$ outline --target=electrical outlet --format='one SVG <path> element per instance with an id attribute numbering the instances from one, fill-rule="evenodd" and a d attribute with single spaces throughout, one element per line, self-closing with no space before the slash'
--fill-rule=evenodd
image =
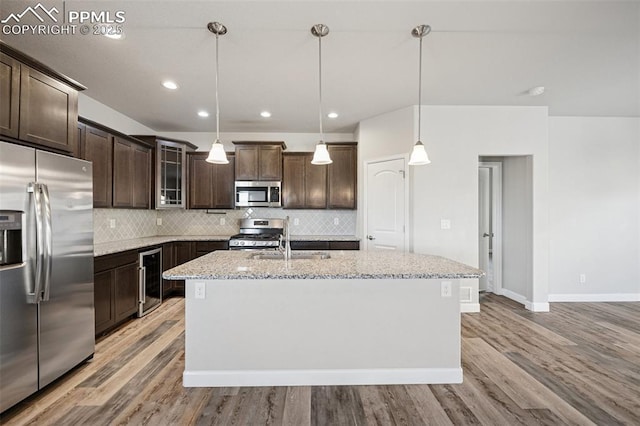
<path id="1" fill-rule="evenodd" d="M 195 299 L 205 299 L 206 295 L 205 284 L 204 282 L 196 282 L 195 285 Z"/>
<path id="2" fill-rule="evenodd" d="M 583 284 L 586 283 L 586 274 L 582 273 L 579 276 L 579 283 Z"/>
<path id="3" fill-rule="evenodd" d="M 157 218 L 156 221 L 157 226 L 162 226 L 162 218 Z"/>
<path id="4" fill-rule="evenodd" d="M 293 224 L 294 226 L 298 226 L 299 224 L 299 218 L 294 218 L 293 220 Z"/>
<path id="5" fill-rule="evenodd" d="M 223 217 L 221 217 L 219 223 L 222 227 L 223 226 L 226 224 L 226 219 Z"/>
<path id="6" fill-rule="evenodd" d="M 116 220 L 114 219 L 109 219 L 109 227 L 112 229 L 116 228 Z"/>
<path id="7" fill-rule="evenodd" d="M 441 297 L 451 297 L 452 295 L 452 290 L 451 285 L 452 285 L 451 281 L 442 281 L 441 284 Z"/>
<path id="8" fill-rule="evenodd" d="M 441 219 L 441 229 L 446 230 L 451 229 L 451 221 L 448 219 Z"/>
<path id="9" fill-rule="evenodd" d="M 339 218 L 335 217 L 334 220 L 334 225 L 339 225 Z"/>

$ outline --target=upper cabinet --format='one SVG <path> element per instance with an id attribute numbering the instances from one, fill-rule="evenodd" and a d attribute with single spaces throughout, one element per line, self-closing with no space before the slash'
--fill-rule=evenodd
<path id="1" fill-rule="evenodd" d="M 327 166 L 327 209 L 356 209 L 357 201 L 357 143 L 332 143 L 327 145 L 329 153 L 333 162 Z"/>
<path id="2" fill-rule="evenodd" d="M 242 181 L 282 181 L 282 151 L 287 148 L 284 142 L 238 142 L 234 141 L 235 149 L 235 180 Z"/>
<path id="3" fill-rule="evenodd" d="M 134 137 L 150 144 L 155 147 L 154 178 L 153 203 L 156 209 L 175 208 L 186 208 L 187 184 L 186 180 L 187 172 L 187 152 L 194 151 L 197 147 L 189 142 L 181 140 L 145 135 L 135 135 Z"/>
<path id="4" fill-rule="evenodd" d="M 94 207 L 138 208 L 143 209 L 151 208 L 151 198 L 152 186 L 151 182 L 153 146 L 144 141 L 129 136 L 81 117 L 76 131 L 80 142 L 79 153 L 80 158 L 93 162 Z"/>
<path id="5" fill-rule="evenodd" d="M 291 209 L 325 209 L 327 205 L 327 165 L 315 165 L 311 164 L 313 153 L 304 153 L 288 153 L 283 156 L 283 174 L 282 193 L 283 207 Z"/>
<path id="6" fill-rule="evenodd" d="M 67 154 L 78 155 L 77 125 L 78 115 L 78 90 L 84 90 L 83 86 L 4 44 L 1 44 L 2 50 L 0 54 L 0 114 L 0 134 L 24 143 Z"/>
<path id="7" fill-rule="evenodd" d="M 213 164 L 205 161 L 209 153 L 205 152 L 193 152 L 188 154 L 189 198 L 188 209 L 232 209 L 234 206 L 234 182 L 235 156 L 227 152 L 228 164 Z"/>
<path id="8" fill-rule="evenodd" d="M 328 165 L 316 165 L 310 164 L 314 153 L 284 153 L 283 158 L 283 169 L 282 192 L 283 207 L 291 209 L 356 209 L 357 167 L 357 143 L 346 142 L 348 143 L 328 143 L 328 149 L 333 163 Z"/>

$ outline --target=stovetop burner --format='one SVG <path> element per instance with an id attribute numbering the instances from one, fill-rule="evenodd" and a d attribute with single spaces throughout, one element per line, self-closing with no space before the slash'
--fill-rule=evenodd
<path id="1" fill-rule="evenodd" d="M 240 233 L 232 236 L 229 241 L 229 248 L 233 250 L 260 249 L 276 249 L 280 244 L 280 239 L 283 232 L 283 219 L 245 219 L 240 221 Z"/>

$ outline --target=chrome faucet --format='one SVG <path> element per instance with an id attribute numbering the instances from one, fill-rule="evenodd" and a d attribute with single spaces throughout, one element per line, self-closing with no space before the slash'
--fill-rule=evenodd
<path id="1" fill-rule="evenodd" d="M 291 260 L 290 232 L 289 225 L 289 215 L 284 220 L 284 225 L 283 230 L 284 234 L 280 236 L 280 251 L 283 253 L 285 261 Z"/>

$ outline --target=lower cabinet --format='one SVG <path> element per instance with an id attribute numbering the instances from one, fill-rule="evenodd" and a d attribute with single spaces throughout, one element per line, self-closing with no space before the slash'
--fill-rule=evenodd
<path id="1" fill-rule="evenodd" d="M 347 241 L 318 241 L 315 240 L 311 241 L 290 241 L 292 251 L 293 250 L 360 250 L 360 242 L 355 240 Z"/>
<path id="2" fill-rule="evenodd" d="M 94 295 L 95 317 L 95 334 L 99 335 L 136 314 L 138 306 L 138 251 L 128 251 L 111 255 L 100 256 L 94 259 Z"/>

